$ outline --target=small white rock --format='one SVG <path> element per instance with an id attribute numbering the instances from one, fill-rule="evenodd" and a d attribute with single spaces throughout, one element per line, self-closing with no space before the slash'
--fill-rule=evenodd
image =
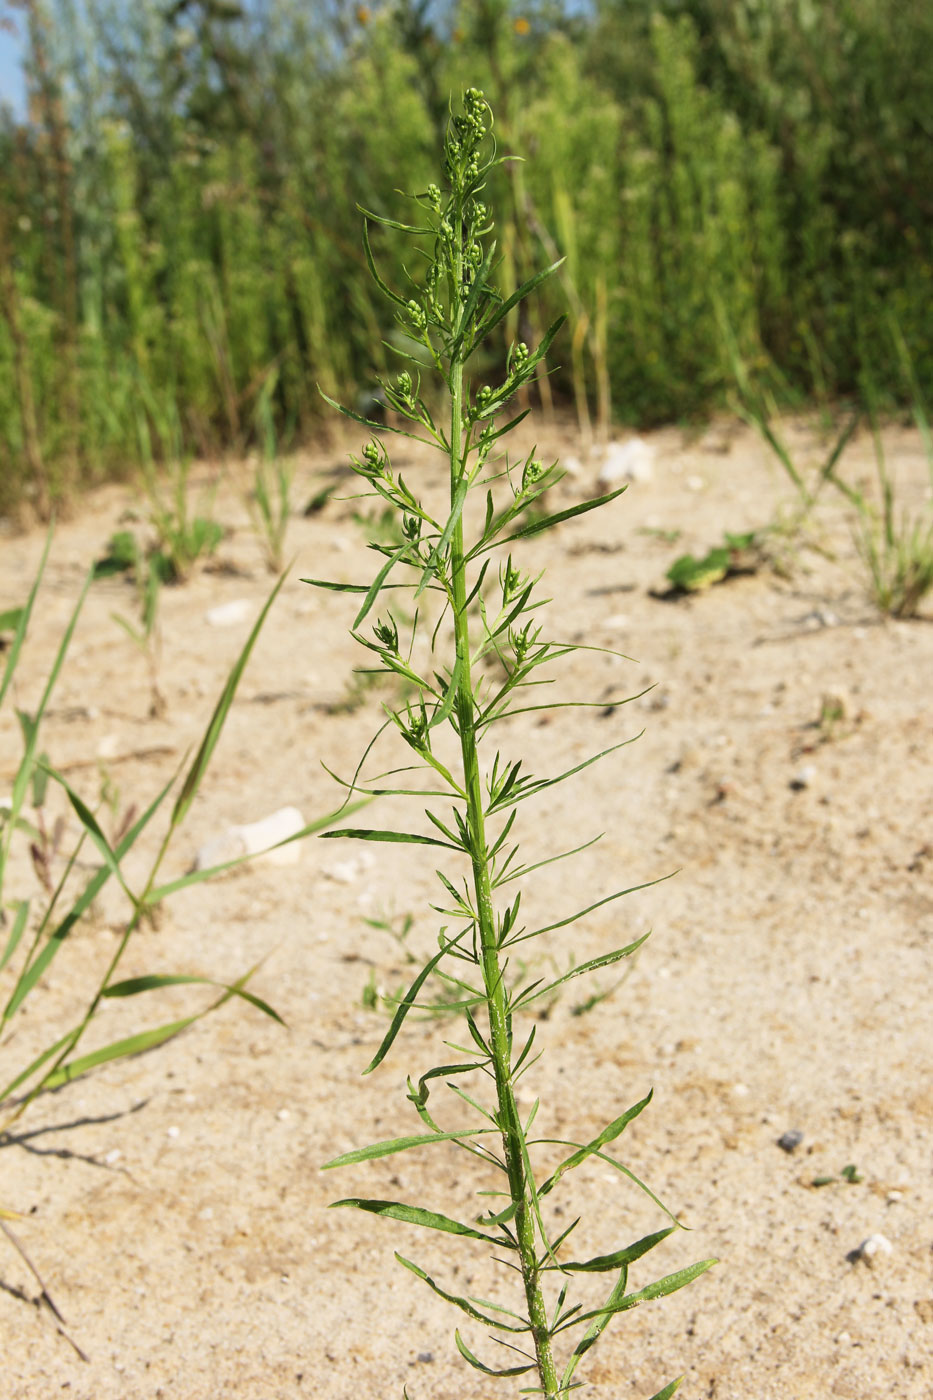
<path id="1" fill-rule="evenodd" d="M 283 1122 L 289 1120 L 291 1115 L 289 1108 L 280 1108 L 277 1113 L 276 1116 L 278 1120 Z"/>
<path id="2" fill-rule="evenodd" d="M 689 490 L 696 493 L 701 492 L 705 487 L 705 481 L 700 475 L 689 475 L 686 480 L 686 485 Z"/>
<path id="3" fill-rule="evenodd" d="M 816 766 L 809 764 L 800 768 L 795 774 L 791 780 L 790 785 L 793 790 L 802 790 L 812 786 L 817 775 Z"/>
<path id="4" fill-rule="evenodd" d="M 596 483 L 601 489 L 609 489 L 620 481 L 646 482 L 652 479 L 655 454 L 655 449 L 638 436 L 623 442 L 608 443 L 602 453 L 602 459 Z"/>
<path id="5" fill-rule="evenodd" d="M 167 1137 L 173 1140 L 177 1139 L 180 1135 L 180 1128 L 176 1125 L 172 1125 L 167 1130 Z"/>
<path id="6" fill-rule="evenodd" d="M 330 878 L 340 884 L 354 884 L 360 873 L 360 869 L 356 862 L 351 860 L 341 862 L 337 862 L 328 868 L 324 873 Z"/>
<path id="7" fill-rule="evenodd" d="M 115 1148 L 107 1152 L 104 1157 L 105 1164 L 109 1165 L 113 1165 L 121 1159 L 122 1153 L 120 1149 Z"/>
<path id="8" fill-rule="evenodd" d="M 278 866 L 296 864 L 300 858 L 299 842 L 294 842 L 275 850 L 269 849 L 297 833 L 306 825 L 299 808 L 284 807 L 255 823 L 233 826 L 201 847 L 195 858 L 193 870 L 202 870 L 246 856 L 263 854 L 264 862 Z"/>
<path id="9" fill-rule="evenodd" d="M 104 760 L 113 758 L 118 751 L 119 745 L 119 736 L 113 732 L 102 737 L 97 746 L 96 753 L 97 757 Z"/>
<path id="10" fill-rule="evenodd" d="M 236 625 L 250 616 L 253 609 L 252 603 L 245 599 L 237 599 L 224 604 L 218 605 L 208 610 L 205 619 L 208 625 L 216 627 L 226 627 Z"/>
<path id="11" fill-rule="evenodd" d="M 870 1263 L 876 1256 L 893 1254 L 893 1245 L 884 1234 L 874 1233 L 862 1242 L 856 1251 L 856 1257 Z"/>

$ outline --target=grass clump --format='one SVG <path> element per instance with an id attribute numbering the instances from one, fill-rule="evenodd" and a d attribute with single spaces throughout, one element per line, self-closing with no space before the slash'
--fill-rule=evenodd
<path id="1" fill-rule="evenodd" d="M 463 1031 L 447 1061 L 408 1079 L 408 1099 L 419 1120 L 419 1131 L 344 1153 L 326 1165 L 340 1168 L 443 1144 L 467 1155 L 476 1168 L 483 1205 L 465 1220 L 404 1201 L 350 1197 L 334 1203 L 481 1244 L 515 1275 L 518 1297 L 507 1306 L 447 1291 L 416 1262 L 397 1253 L 399 1263 L 510 1349 L 511 1364 L 495 1367 L 479 1357 L 458 1330 L 455 1342 L 465 1361 L 485 1375 L 525 1376 L 535 1392 L 554 1400 L 575 1389 L 577 1367 L 616 1315 L 683 1287 L 712 1265 L 711 1258 L 631 1288 L 628 1277 L 641 1258 L 680 1227 L 674 1216 L 652 1234 L 581 1260 L 568 1243 L 577 1223 L 560 1225 L 552 1212 L 552 1194 L 572 1170 L 597 1158 L 631 1181 L 633 1175 L 609 1150 L 650 1101 L 650 1092 L 586 1142 L 538 1137 L 533 1130 L 538 1106 L 522 1115 L 516 1089 L 537 1061 L 536 1023 L 522 1019 L 575 977 L 619 964 L 643 944 L 647 934 L 547 978 L 525 979 L 529 942 L 572 925 L 631 891 L 610 889 L 577 910 L 528 929 L 522 921 L 522 895 L 535 871 L 576 851 L 523 861 L 515 833 L 519 807 L 623 746 L 615 745 L 554 776 L 536 777 L 498 748 L 496 736 L 508 717 L 553 707 L 536 702 L 541 670 L 585 648 L 547 639 L 537 617 L 537 579 L 524 573 L 514 555 L 527 540 L 617 498 L 623 489 L 555 512 L 543 500 L 561 473 L 532 454 L 512 462 L 498 444 L 525 415 L 509 405 L 539 371 L 562 322 L 555 320 L 535 347 L 513 342 L 500 372 L 486 371 L 485 344 L 520 303 L 557 270 L 549 266 L 509 294 L 496 288 L 497 253 L 485 184 L 503 161 L 494 151 L 491 111 L 482 93 L 470 88 L 447 126 L 442 187 L 432 182 L 415 200 L 413 224 L 366 215 L 364 245 L 367 261 L 412 349 L 400 351 L 405 367 L 382 387 L 399 423 L 382 428 L 350 409 L 341 410 L 375 433 L 353 465 L 365 488 L 392 509 L 402 526 L 398 541 L 373 543 L 382 562 L 371 584 L 309 583 L 360 596 L 351 633 L 382 669 L 414 686 L 414 697 L 388 714 L 349 785 L 350 793 L 411 795 L 427 819 L 415 829 L 344 828 L 326 835 L 422 848 L 451 867 L 440 871 L 438 950 L 413 977 L 366 1072 L 381 1066 L 433 974 L 446 984 L 446 1011 L 460 1017 Z M 437 447 L 449 467 L 449 504 L 436 515 L 394 469 L 382 438 L 391 431 Z M 398 293 L 381 278 L 370 243 L 371 224 L 406 235 L 424 255 L 425 276 Z M 365 766 L 381 738 L 393 739 L 405 757 L 371 778 Z M 577 1279 L 597 1275 L 609 1281 L 599 1301 L 570 1301 Z M 420 633 L 417 607 L 427 593 L 441 606 L 429 641 Z M 447 406 L 442 419 L 421 380 L 425 363 Z M 431 1095 L 444 1084 L 457 1110 L 451 1125 Z M 468 364 L 482 354 L 486 383 L 472 382 Z M 415 604 L 410 623 L 401 622 L 397 596 Z M 667 1383 L 654 1400 L 668 1400 L 681 1382 Z M 483 674 L 488 657 L 500 663 L 492 674 Z"/>

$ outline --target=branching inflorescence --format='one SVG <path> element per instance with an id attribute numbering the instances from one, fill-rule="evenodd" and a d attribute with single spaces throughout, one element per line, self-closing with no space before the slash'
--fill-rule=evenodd
<path id="1" fill-rule="evenodd" d="M 510 951 L 630 892 L 620 889 L 543 928 L 528 930 L 520 923 L 521 883 L 532 871 L 573 851 L 522 866 L 513 834 L 518 805 L 614 751 L 608 748 L 556 777 L 536 779 L 486 745 L 490 729 L 504 717 L 546 706 L 517 703 L 539 669 L 578 648 L 545 640 L 531 612 L 538 580 L 522 574 L 509 551 L 523 540 L 613 500 L 619 491 L 549 514 L 541 498 L 561 478 L 557 466 L 544 467 L 533 452 L 519 465 L 509 463 L 496 445 L 526 414 L 504 412 L 544 359 L 561 323 L 555 321 L 536 348 L 512 344 L 501 382 L 473 388 L 465 373 L 469 360 L 526 296 L 557 269 L 553 264 L 508 296 L 493 287 L 496 256 L 490 213 L 483 199 L 487 175 L 499 163 L 492 138 L 492 115 L 481 91 L 469 89 L 461 113 L 450 118 L 444 148 L 444 182 L 415 197 L 421 222 L 408 226 L 365 212 L 364 247 L 373 276 L 392 303 L 412 350 L 401 352 L 409 366 L 382 389 L 394 416 L 387 429 L 341 408 L 376 434 L 352 465 L 369 491 L 381 497 L 401 518 L 401 542 L 373 545 L 385 558 L 371 585 L 316 584 L 364 595 L 351 632 L 384 669 L 414 687 L 416 699 L 388 713 L 379 735 L 394 727 L 415 762 L 393 772 L 426 771 L 429 785 L 398 787 L 355 775 L 350 791 L 450 798 L 452 815 L 426 807 L 430 833 L 354 828 L 326 833 L 365 840 L 420 844 L 456 855 L 464 869 L 438 875 L 444 891 L 439 947 L 402 997 L 368 1072 L 381 1064 L 430 975 L 441 975 L 467 1025 L 468 1049 L 409 1083 L 409 1098 L 421 1121 L 421 1132 L 344 1154 L 326 1166 L 344 1166 L 443 1142 L 468 1153 L 503 1178 L 497 1206 L 465 1224 L 425 1208 L 393 1201 L 352 1198 L 337 1203 L 486 1244 L 521 1275 L 523 1299 L 519 1312 L 447 1292 L 407 1257 L 397 1259 L 438 1293 L 519 1353 L 516 1364 L 496 1369 L 478 1359 L 457 1332 L 457 1346 L 468 1363 L 486 1374 L 537 1377 L 531 1391 L 555 1400 L 576 1386 L 575 1368 L 615 1314 L 683 1287 L 716 1262 L 708 1259 L 629 1292 L 628 1267 L 679 1227 L 676 1221 L 624 1248 L 583 1261 L 564 1260 L 562 1248 L 574 1226 L 552 1236 L 547 1199 L 568 1172 L 595 1157 L 637 1180 L 605 1150 L 650 1101 L 650 1093 L 585 1144 L 533 1137 L 534 1108 L 523 1122 L 516 1100 L 516 1082 L 535 1061 L 535 1027 L 521 1033 L 518 1014 L 577 975 L 614 964 L 634 953 L 647 935 L 549 980 L 526 985 L 509 971 Z M 381 436 L 388 430 L 436 446 L 450 463 L 449 512 L 438 520 L 393 469 Z M 382 224 L 411 236 L 427 253 L 427 275 L 404 296 L 387 287 L 376 270 L 367 224 Z M 442 603 L 425 668 L 415 660 L 416 610 L 410 643 L 402 643 L 399 618 L 390 609 L 361 631 L 391 588 L 416 599 L 428 591 Z M 446 1081 L 461 1108 L 475 1115 L 472 1126 L 444 1129 L 428 1096 L 434 1080 Z M 570 1286 L 576 1273 L 611 1275 L 609 1295 L 596 1307 L 570 1303 Z M 450 418 L 436 422 L 420 379 L 426 365 L 442 380 Z M 465 504 L 485 488 L 485 505 L 471 541 L 465 540 Z M 545 1144 L 569 1152 L 545 1176 L 533 1167 Z M 461 1086 L 471 1074 L 495 1086 L 488 1104 Z M 495 680 L 477 679 L 489 658 L 498 658 Z M 674 1395 L 679 1378 L 657 1393 L 656 1400 Z M 457 742 L 445 746 L 440 735 L 452 728 Z M 498 576 L 489 566 L 498 550 Z"/>

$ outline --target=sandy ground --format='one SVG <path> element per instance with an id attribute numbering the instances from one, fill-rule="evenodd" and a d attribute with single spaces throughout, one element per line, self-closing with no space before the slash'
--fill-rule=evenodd
<path id="1" fill-rule="evenodd" d="M 686 1290 L 619 1319 L 577 1374 L 601 1397 L 648 1397 L 681 1371 L 689 1400 L 872 1400 L 933 1395 L 933 1041 L 929 1012 L 933 925 L 933 626 L 878 621 L 843 514 L 828 496 L 808 537 L 777 540 L 783 563 L 673 603 L 651 595 L 673 557 L 774 519 L 790 505 L 786 482 L 751 435 L 723 424 L 693 438 L 673 429 L 654 436 L 655 472 L 607 509 L 571 522 L 524 549 L 525 568 L 548 567 L 548 634 L 626 653 L 638 663 L 582 652 L 561 681 L 564 697 L 602 700 L 655 687 L 632 705 L 516 719 L 501 741 L 545 774 L 645 730 L 637 741 L 523 810 L 523 852 L 530 860 L 604 831 L 605 839 L 528 890 L 526 916 L 544 923 L 608 892 L 680 870 L 675 878 L 604 908 L 528 957 L 537 976 L 655 931 L 619 987 L 608 973 L 569 985 L 536 1025 L 543 1057 L 526 1080 L 543 1135 L 586 1139 L 653 1087 L 654 1101 L 617 1145 L 622 1158 L 689 1225 L 631 1271 L 634 1286 L 712 1254 L 721 1264 Z M 363 1003 L 368 983 L 392 994 L 411 974 L 402 944 L 365 920 L 414 920 L 406 943 L 419 955 L 436 947 L 436 861 L 386 848 L 308 839 L 291 868 L 258 863 L 178 895 L 131 949 L 125 972 L 195 972 L 230 978 L 263 958 L 252 985 L 288 1022 L 284 1029 L 248 1006 L 228 1006 L 159 1051 L 104 1069 L 36 1102 L 2 1145 L 2 1201 L 27 1216 L 16 1228 L 87 1359 L 83 1361 L 37 1300 L 38 1286 L 11 1248 L 0 1253 L 4 1400 L 215 1400 L 290 1400 L 312 1394 L 347 1400 L 470 1400 L 517 1392 L 521 1382 L 484 1381 L 456 1355 L 453 1328 L 494 1365 L 507 1357 L 392 1259 L 397 1248 L 451 1288 L 509 1301 L 509 1283 L 473 1245 L 326 1206 L 339 1195 L 399 1197 L 465 1218 L 479 1207 L 460 1154 L 443 1148 L 321 1175 L 323 1161 L 356 1145 L 418 1129 L 404 1080 L 449 1057 L 450 1021 L 411 1018 L 381 1070 L 360 1078 L 389 1018 Z M 297 561 L 258 643 L 210 773 L 165 868 L 180 875 L 205 839 L 291 803 L 309 819 L 335 807 L 338 793 L 321 762 L 348 776 L 379 719 L 384 691 L 353 694 L 350 602 L 301 584 L 302 575 L 368 580 L 373 564 L 350 504 L 332 499 L 318 515 L 294 517 L 287 544 Z M 168 712 L 151 719 L 145 663 L 110 615 L 133 612 L 132 586 L 118 577 L 93 586 L 49 712 L 43 747 L 92 805 L 106 778 L 120 808 L 150 800 L 200 737 L 225 676 L 271 583 L 231 468 L 214 503 L 229 532 L 212 567 L 164 594 L 161 681 Z M 135 496 L 111 487 L 59 527 L 16 687 L 16 705 L 33 707 L 82 577 Z M 70 1023 L 82 988 L 112 951 L 124 908 L 109 887 L 0 1046 L 3 1080 Z M 576 1254 L 607 1252 L 665 1223 L 651 1203 L 600 1163 L 572 1177 L 562 1219 L 582 1215 Z M 110 1007 L 93 1043 L 182 1014 L 201 994 L 186 988 Z M 0 537 L 1 605 L 20 602 L 42 551 L 41 533 Z M 886 443 L 906 500 L 921 498 L 925 470 L 916 434 L 892 428 Z M 343 468 L 343 443 L 301 457 L 293 495 L 297 508 Z M 9 787 L 20 746 L 10 705 L 0 721 L 0 792 Z M 6 897 L 38 895 L 24 842 L 16 846 Z M 842 466 L 851 480 L 870 475 L 871 442 L 857 438 Z M 208 624 L 208 609 L 247 599 L 250 617 L 227 628 Z M 536 425 L 542 453 L 578 451 L 569 432 Z M 555 493 L 557 507 L 591 492 L 594 473 L 586 470 Z M 819 455 L 815 427 L 787 426 L 802 460 Z M 438 469 L 404 453 L 407 475 L 436 487 Z M 869 1263 L 854 1254 L 875 1233 L 890 1242 Z M 842 702 L 836 723 L 819 725 L 828 694 Z M 127 866 L 140 879 L 156 835 Z M 792 1154 L 776 1141 L 793 1128 L 804 1136 Z M 383 822 L 417 820 L 386 804 Z"/>

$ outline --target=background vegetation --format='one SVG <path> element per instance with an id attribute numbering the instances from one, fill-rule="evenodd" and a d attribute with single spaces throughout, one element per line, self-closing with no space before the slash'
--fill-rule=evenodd
<path id="1" fill-rule="evenodd" d="M 309 432 L 323 409 L 315 386 L 354 402 L 386 368 L 379 345 L 398 331 L 366 272 L 356 204 L 384 213 L 387 180 L 399 188 L 423 188 L 453 92 L 475 82 L 497 110 L 500 149 L 522 151 L 529 164 L 504 166 L 495 190 L 504 283 L 515 285 L 558 250 L 568 259 L 532 312 L 543 324 L 504 324 L 504 338 L 534 338 L 559 311 L 569 312 L 558 373 L 537 392 L 574 402 L 584 427 L 592 414 L 644 424 L 707 413 L 750 373 L 781 401 L 835 399 L 871 387 L 873 404 L 908 402 L 933 373 L 933 67 L 933 8 L 924 0 L 602 0 L 586 6 L 558 0 L 390 0 L 370 6 L 338 0 L 22 0 L 7 9 L 28 40 L 29 117 L 0 119 L 0 510 L 27 499 L 43 514 L 86 482 L 162 456 L 240 448 L 274 429 L 280 441 Z M 404 246 L 390 229 L 374 233 L 381 269 L 393 285 L 404 284 Z"/>

